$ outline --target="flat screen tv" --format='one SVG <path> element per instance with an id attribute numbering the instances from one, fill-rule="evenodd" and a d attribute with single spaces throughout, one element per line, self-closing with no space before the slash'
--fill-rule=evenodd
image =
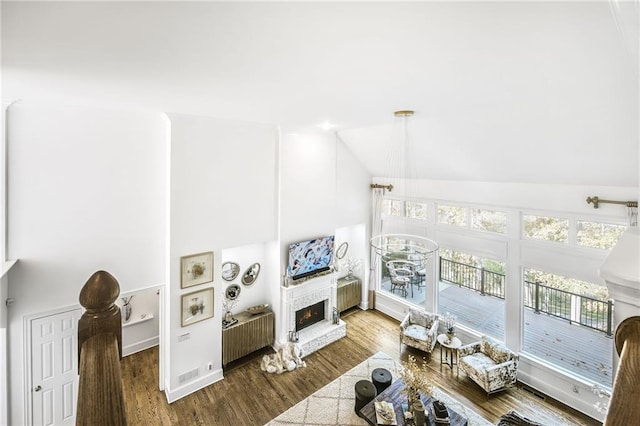
<path id="1" fill-rule="evenodd" d="M 292 243 L 289 247 L 289 258 L 288 262 L 287 275 L 294 280 L 306 277 L 329 270 L 333 263 L 334 245 L 335 236 L 331 235 L 325 237 L 309 240 Z"/>

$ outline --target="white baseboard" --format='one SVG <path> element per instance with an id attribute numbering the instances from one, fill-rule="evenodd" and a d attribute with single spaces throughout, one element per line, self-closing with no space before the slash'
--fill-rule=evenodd
<path id="1" fill-rule="evenodd" d="M 598 396 L 595 395 L 591 389 L 590 384 L 575 378 L 568 376 L 567 374 L 548 365 L 542 365 L 534 359 L 521 354 L 518 369 L 518 381 L 575 409 L 599 421 L 604 421 L 604 415 L 596 410 L 595 404 L 600 401 Z"/>
<path id="2" fill-rule="evenodd" d="M 133 354 L 150 348 L 159 345 L 159 336 L 155 336 L 130 345 L 124 346 L 122 350 L 124 356 L 128 356 Z"/>
<path id="3" fill-rule="evenodd" d="M 165 385 L 165 393 L 168 403 L 172 403 L 188 395 L 223 379 L 223 370 L 219 369 L 205 375 L 198 379 L 184 385 L 180 386 L 173 390 L 170 389 L 171 386 Z"/>

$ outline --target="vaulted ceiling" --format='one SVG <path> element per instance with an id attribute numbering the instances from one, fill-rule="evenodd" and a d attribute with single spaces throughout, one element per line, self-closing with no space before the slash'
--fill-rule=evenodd
<path id="1" fill-rule="evenodd" d="M 192 114 L 317 129 L 326 121 L 374 175 L 384 175 L 385 157 L 396 122 L 392 112 L 399 109 L 415 109 L 409 130 L 419 177 L 432 179 L 638 186 L 638 9 L 633 2 L 471 2 L 320 2 L 249 3 L 235 2 L 2 2 L 2 99 L 42 99 Z"/>

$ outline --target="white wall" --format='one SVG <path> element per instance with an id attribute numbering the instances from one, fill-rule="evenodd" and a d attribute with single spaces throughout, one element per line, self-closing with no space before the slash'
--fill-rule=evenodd
<path id="1" fill-rule="evenodd" d="M 283 244 L 283 260 L 286 261 L 288 244 L 298 241 L 322 236 L 333 235 L 336 227 L 336 203 L 337 199 L 336 186 L 337 165 L 336 160 L 336 141 L 334 135 L 323 133 L 302 133 L 287 129 L 282 133 L 281 148 L 281 163 L 280 238 Z M 282 274 L 287 264 L 283 264 Z"/>
<path id="2" fill-rule="evenodd" d="M 80 289 L 93 272 L 100 269 L 107 270 L 117 278 L 122 292 L 164 283 L 165 200 L 164 187 L 165 173 L 164 124 L 160 114 L 19 102 L 9 107 L 7 120 L 8 168 L 8 238 L 7 257 L 21 259 L 10 272 L 8 295 L 16 301 L 9 311 L 9 332 L 10 398 L 11 424 L 24 424 L 24 413 L 23 316 L 77 304 Z"/>
<path id="3" fill-rule="evenodd" d="M 167 331 L 165 354 L 167 362 L 166 366 L 165 391 L 170 402 L 222 378 L 221 340 L 222 292 L 227 283 L 221 277 L 220 270 L 224 249 L 272 241 L 276 238 L 277 174 L 277 133 L 273 126 L 217 120 L 201 117 L 171 115 L 170 194 L 170 245 L 167 263 L 170 279 L 167 297 L 166 327 Z M 214 282 L 184 289 L 180 289 L 180 257 L 207 251 L 214 251 Z M 214 318 L 185 327 L 181 327 L 180 298 L 184 293 L 214 287 Z M 194 369 L 199 369 L 199 377 L 180 385 L 177 376 Z M 266 265 L 255 285 L 258 290 L 270 274 Z M 266 259 L 259 247 L 252 252 L 260 259 Z M 178 341 L 179 336 L 188 335 L 188 340 Z M 213 364 L 212 370 L 206 370 L 209 363 Z"/>
<path id="4" fill-rule="evenodd" d="M 284 276 L 288 260 L 289 243 L 329 235 L 336 235 L 337 243 L 348 241 L 350 245 L 350 250 L 348 255 L 365 259 L 368 255 L 367 229 L 370 215 L 370 187 L 371 177 L 361 164 L 334 134 L 301 132 L 290 128 L 282 132 L 280 161 L 281 165 L 280 174 L 281 189 L 280 208 L 280 234 L 281 248 L 280 276 Z M 285 340 L 283 334 L 287 332 L 278 328 L 278 339 Z M 366 280 L 366 264 L 361 277 Z"/>
<path id="5" fill-rule="evenodd" d="M 136 290 L 125 293 L 121 293 L 119 299 L 115 302 L 121 309 L 123 323 L 122 334 L 122 347 L 123 356 L 127 356 L 140 351 L 159 345 L 160 329 L 160 308 L 161 286 L 144 289 Z M 125 317 L 124 302 L 123 298 L 130 300 L 131 314 L 129 320 L 125 322 Z"/>
<path id="6" fill-rule="evenodd" d="M 254 244 L 252 245 L 243 246 L 222 250 L 222 262 L 230 261 L 240 264 L 240 271 L 237 277 L 231 281 L 221 281 L 219 296 L 221 299 L 225 297 L 225 291 L 228 286 L 235 284 L 240 287 L 240 294 L 234 307 L 231 313 L 236 314 L 243 311 L 249 307 L 265 303 L 272 305 L 277 304 L 277 300 L 272 299 L 271 288 L 277 287 L 280 282 L 278 272 L 279 270 L 277 262 L 272 262 L 272 258 L 273 244 Z M 257 279 L 252 285 L 248 286 L 243 284 L 241 280 L 244 273 L 255 262 L 260 263 L 260 271 Z"/>

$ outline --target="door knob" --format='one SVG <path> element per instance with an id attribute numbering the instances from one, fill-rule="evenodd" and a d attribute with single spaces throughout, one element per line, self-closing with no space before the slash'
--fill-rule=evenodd
<path id="1" fill-rule="evenodd" d="M 34 391 L 37 392 L 38 392 L 42 389 L 40 385 L 39 385 L 35 387 Z"/>

